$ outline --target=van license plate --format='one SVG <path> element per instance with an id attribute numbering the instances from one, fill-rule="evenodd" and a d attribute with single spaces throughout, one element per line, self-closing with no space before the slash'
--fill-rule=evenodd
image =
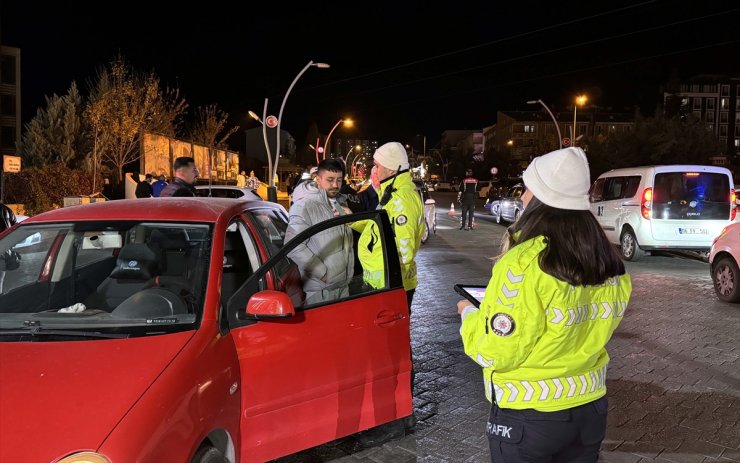
<path id="1" fill-rule="evenodd" d="M 708 234 L 708 230 L 703 228 L 689 227 L 685 227 L 687 228 L 678 227 L 677 230 L 678 234 Z"/>

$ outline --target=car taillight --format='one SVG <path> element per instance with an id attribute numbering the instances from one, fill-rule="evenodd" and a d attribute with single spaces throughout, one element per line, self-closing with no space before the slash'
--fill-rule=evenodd
<path id="1" fill-rule="evenodd" d="M 731 211 L 730 220 L 733 221 L 735 220 L 737 212 L 736 198 L 736 194 L 734 189 L 730 189 L 730 193 Z"/>
<path id="2" fill-rule="evenodd" d="M 643 191 L 641 205 L 641 213 L 644 218 L 649 220 L 651 219 L 652 197 L 652 188 L 647 188 Z"/>

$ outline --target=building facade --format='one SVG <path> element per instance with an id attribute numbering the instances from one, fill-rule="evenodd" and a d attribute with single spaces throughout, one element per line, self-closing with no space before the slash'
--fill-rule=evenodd
<path id="1" fill-rule="evenodd" d="M 21 56 L 20 49 L 12 47 L 0 46 L 0 154 L 17 155 L 16 142 L 20 140 L 21 134 L 21 81 L 20 66 Z"/>
<path id="2" fill-rule="evenodd" d="M 734 78 L 712 75 L 702 75 L 695 77 L 684 83 L 669 85 L 664 94 L 664 107 L 667 115 L 678 115 L 685 116 L 691 114 L 705 123 L 708 128 L 725 148 L 724 154 L 730 158 L 740 157 L 740 77 Z M 714 158 L 711 162 L 727 162 L 719 156 Z"/>

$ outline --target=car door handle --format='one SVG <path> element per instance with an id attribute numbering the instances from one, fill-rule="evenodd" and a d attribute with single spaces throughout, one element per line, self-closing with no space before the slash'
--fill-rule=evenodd
<path id="1" fill-rule="evenodd" d="M 383 326 L 392 324 L 395 322 L 404 318 L 404 314 L 402 313 L 387 311 L 382 311 L 376 316 L 375 323 L 378 326 Z"/>

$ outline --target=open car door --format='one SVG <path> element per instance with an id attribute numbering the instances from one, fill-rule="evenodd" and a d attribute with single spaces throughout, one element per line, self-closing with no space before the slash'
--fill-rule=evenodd
<path id="1" fill-rule="evenodd" d="M 287 243 L 256 271 L 227 302 L 227 314 L 241 369 L 241 461 L 266 461 L 318 445 L 412 414 L 409 314 L 393 232 L 385 211 L 374 211 L 337 217 L 303 231 Z M 350 274 L 346 289 L 324 301 L 307 303 L 289 287 L 298 274 L 305 280 L 311 269 L 299 268 L 297 253 L 313 250 L 321 254 L 328 237 L 349 234 L 351 246 L 338 250 L 354 261 L 358 232 L 349 228 L 356 228 L 369 227 L 368 232 L 373 233 L 373 245 L 382 247 L 384 284 L 371 286 L 363 281 L 362 263 Z"/>

